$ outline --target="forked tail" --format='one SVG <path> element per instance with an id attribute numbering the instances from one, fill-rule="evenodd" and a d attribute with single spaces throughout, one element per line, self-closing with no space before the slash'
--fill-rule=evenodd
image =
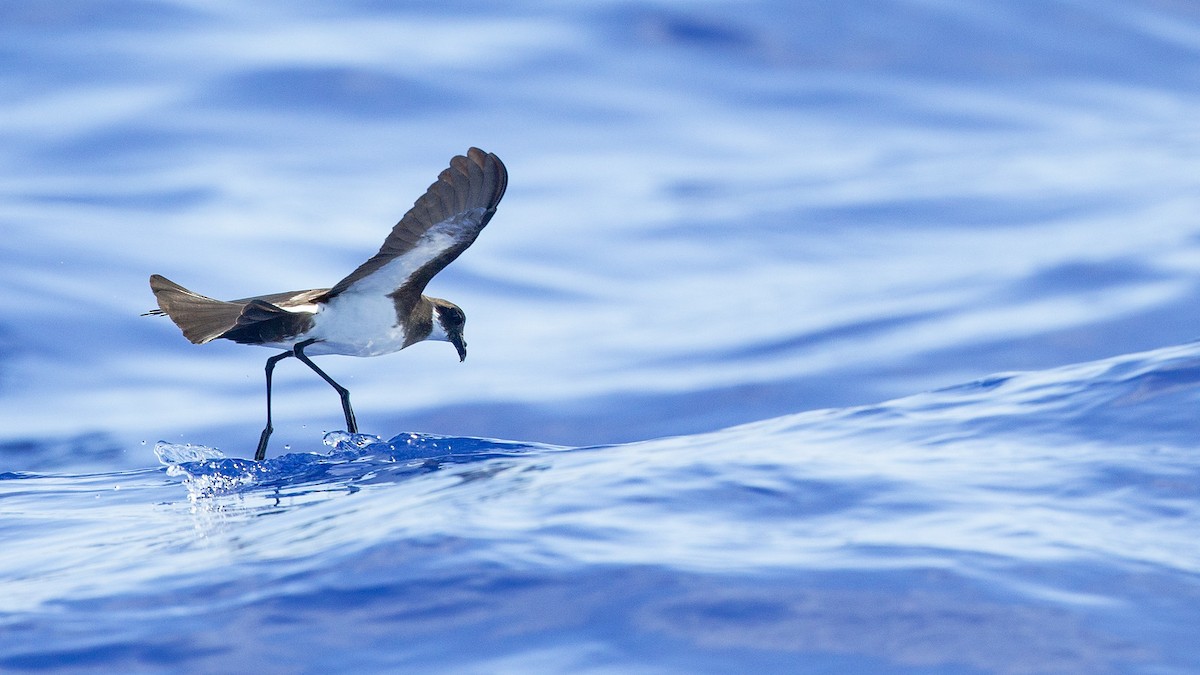
<path id="1" fill-rule="evenodd" d="M 167 315 L 180 328 L 186 338 L 193 343 L 200 344 L 206 343 L 222 336 L 236 325 L 246 303 L 220 301 L 197 294 L 159 275 L 155 274 L 150 277 L 150 286 L 157 300 L 160 309 L 147 312 L 147 315 Z"/>

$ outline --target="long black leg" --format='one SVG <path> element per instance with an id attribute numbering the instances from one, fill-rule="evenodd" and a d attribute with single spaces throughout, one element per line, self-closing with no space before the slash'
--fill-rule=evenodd
<path id="1" fill-rule="evenodd" d="M 255 455 L 255 460 L 258 461 L 265 459 L 267 445 L 270 436 L 273 431 L 271 407 L 272 383 L 272 377 L 275 366 L 280 360 L 293 356 L 293 352 L 289 351 L 271 357 L 267 360 L 265 368 L 266 382 L 266 392 L 267 412 L 266 425 L 261 435 Z"/>
<path id="2" fill-rule="evenodd" d="M 307 365 L 338 392 L 342 405 L 348 432 L 353 433 L 358 433 L 355 416 L 351 406 L 348 390 L 335 381 L 315 364 L 312 360 L 303 353 L 303 349 L 315 342 L 315 340 L 306 340 L 295 345 L 293 350 L 295 357 Z"/>

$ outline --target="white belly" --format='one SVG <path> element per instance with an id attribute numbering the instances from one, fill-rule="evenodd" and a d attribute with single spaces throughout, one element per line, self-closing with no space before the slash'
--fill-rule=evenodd
<path id="1" fill-rule="evenodd" d="M 341 294 L 319 307 L 313 318 L 313 327 L 304 335 L 304 339 L 315 339 L 319 341 L 304 350 L 308 355 L 337 354 L 356 356 L 376 356 L 394 352 L 403 348 L 406 337 L 403 327 L 399 325 L 393 300 L 385 295 L 374 293 L 368 295 L 350 291 Z"/>

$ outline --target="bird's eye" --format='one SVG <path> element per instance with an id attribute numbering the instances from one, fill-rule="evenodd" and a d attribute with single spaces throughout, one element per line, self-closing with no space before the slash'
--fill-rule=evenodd
<path id="1" fill-rule="evenodd" d="M 465 322 L 465 316 L 463 312 L 456 308 L 444 308 L 441 312 L 441 316 L 444 323 L 449 326 L 462 326 Z"/>

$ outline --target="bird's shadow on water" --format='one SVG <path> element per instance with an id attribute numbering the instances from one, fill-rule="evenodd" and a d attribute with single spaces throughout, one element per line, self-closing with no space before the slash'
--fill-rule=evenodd
<path id="1" fill-rule="evenodd" d="M 330 449 L 322 453 L 306 452 L 292 453 L 260 461 L 226 457 L 218 450 L 202 446 L 159 443 L 153 449 L 169 476 L 182 477 L 193 499 L 223 495 L 285 490 L 292 496 L 331 490 L 353 490 L 362 485 L 394 482 L 449 467 L 562 450 L 559 446 L 478 438 L 437 436 L 415 433 L 403 433 L 387 440 L 377 436 L 336 431 L 325 435 L 324 444 Z"/>

